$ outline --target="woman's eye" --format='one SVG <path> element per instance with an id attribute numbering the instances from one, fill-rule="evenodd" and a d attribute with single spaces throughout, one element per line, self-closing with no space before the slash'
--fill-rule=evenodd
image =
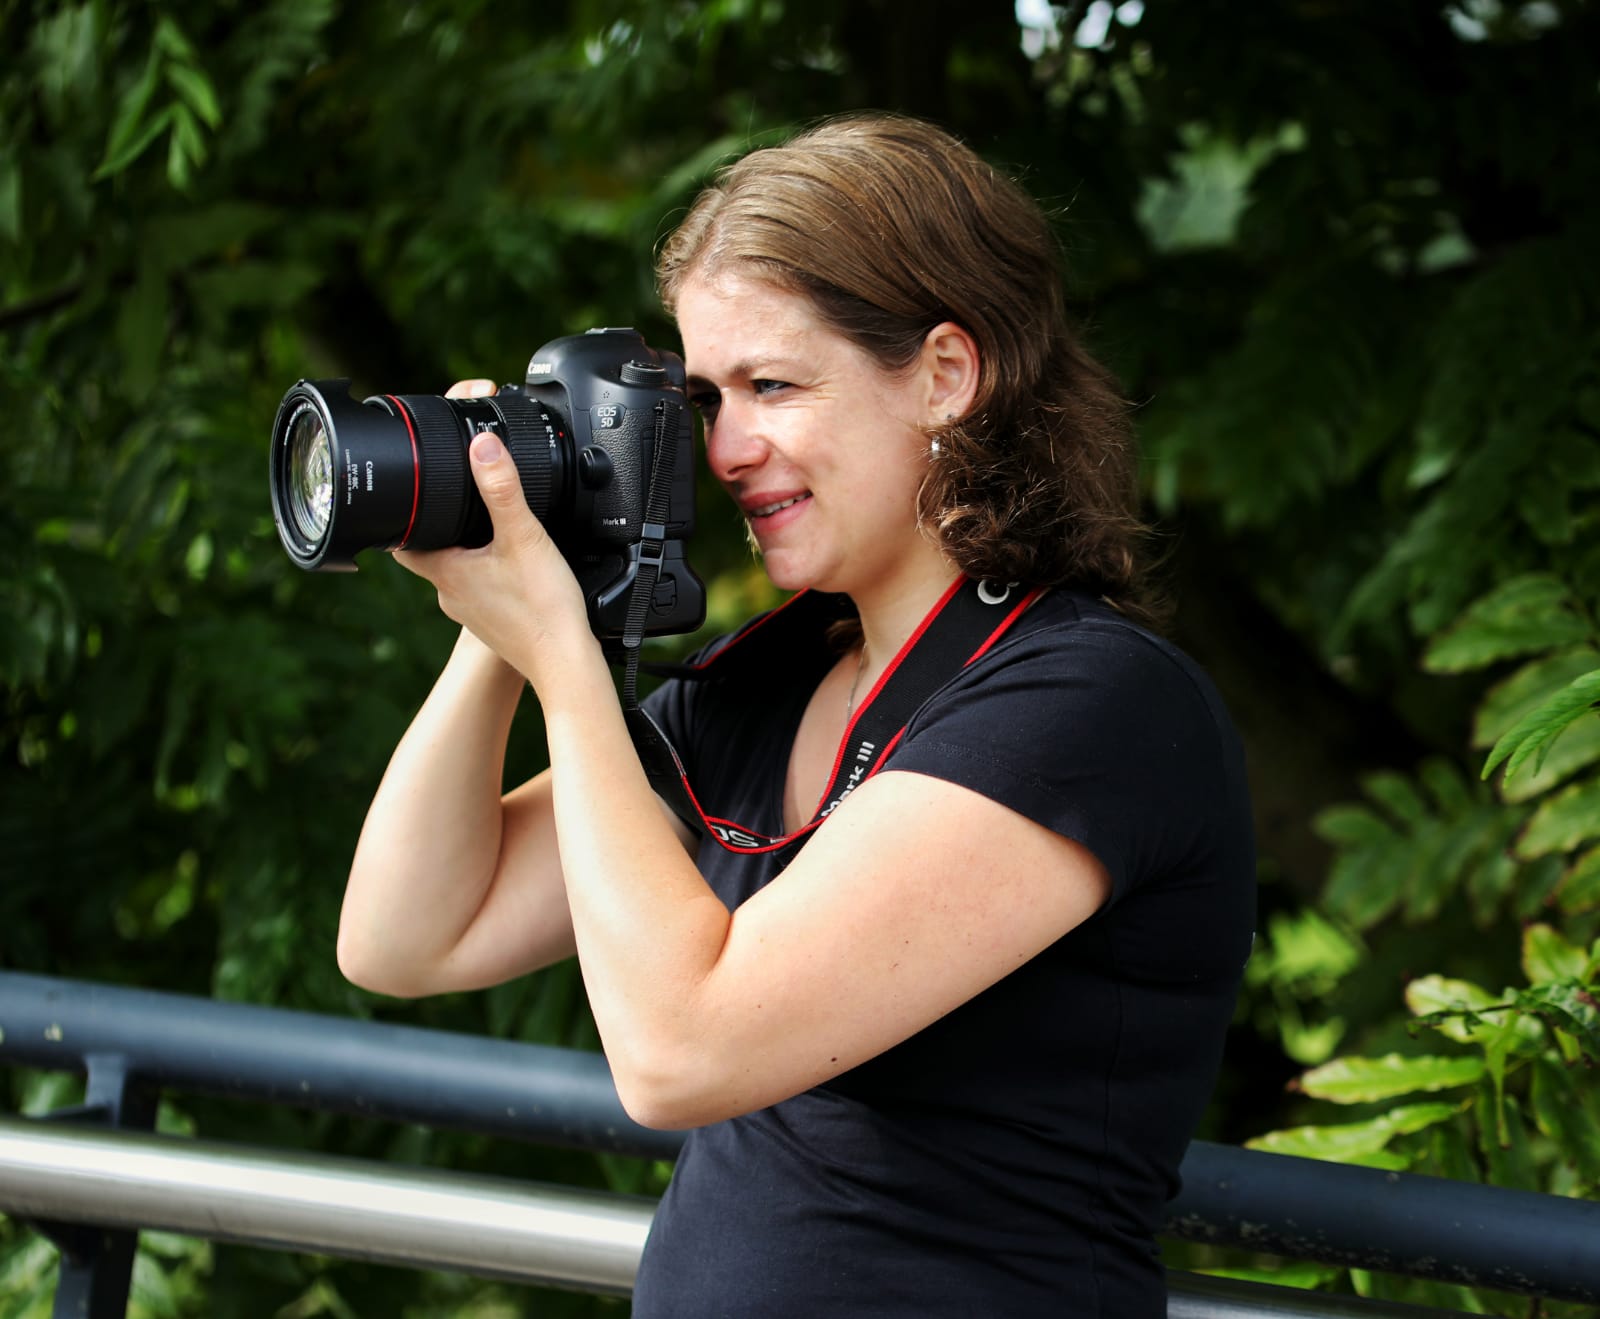
<path id="1" fill-rule="evenodd" d="M 753 390 L 759 396 L 769 395 L 788 387 L 785 382 L 763 379 L 757 379 L 751 382 Z"/>
<path id="2" fill-rule="evenodd" d="M 716 391 L 703 391 L 689 395 L 689 401 L 702 415 L 713 413 L 720 403 L 720 394 Z"/>

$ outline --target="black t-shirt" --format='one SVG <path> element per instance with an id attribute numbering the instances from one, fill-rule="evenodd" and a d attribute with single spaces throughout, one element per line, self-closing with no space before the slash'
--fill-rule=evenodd
<path id="1" fill-rule="evenodd" d="M 1109 871 L 1113 893 L 1101 911 L 988 990 L 882 1055 L 790 1100 L 690 1133 L 645 1248 L 633 1301 L 636 1319 L 748 1319 L 752 1316 L 1030 1316 L 1159 1319 L 1167 1312 L 1154 1231 L 1178 1181 L 1178 1165 L 1211 1090 L 1254 926 L 1254 843 L 1241 749 L 1225 710 L 1206 676 L 1177 649 L 1092 599 L 1059 590 L 1043 597 L 1020 627 L 925 700 L 882 768 L 926 774 L 967 786 L 1088 847 Z M 788 754 L 806 702 L 833 659 L 822 640 L 796 646 L 787 672 L 737 670 L 723 681 L 666 683 L 647 704 L 678 750 L 705 812 L 778 836 Z M 783 867 L 772 854 L 735 854 L 707 839 L 699 849 L 700 870 L 731 910 Z"/>

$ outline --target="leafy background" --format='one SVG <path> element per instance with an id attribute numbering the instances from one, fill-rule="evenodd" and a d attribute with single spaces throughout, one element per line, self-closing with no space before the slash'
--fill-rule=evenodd
<path id="1" fill-rule="evenodd" d="M 331 947 L 344 869 L 381 766 L 451 643 L 425 587 L 379 558 L 354 579 L 295 572 L 278 548 L 265 495 L 265 442 L 278 399 L 296 377 L 350 374 L 359 390 L 438 391 L 463 374 L 514 379 L 543 340 L 594 324 L 632 324 L 671 344 L 649 280 L 650 250 L 718 162 L 820 115 L 859 106 L 933 116 L 1022 179 L 1055 217 L 1089 332 L 1137 404 L 1177 637 L 1218 677 L 1249 743 L 1262 849 L 1263 927 L 1205 1137 L 1590 1198 L 1600 1182 L 1600 974 L 1600 275 L 1596 121 L 1600 19 L 1588 0 L 1348 0 L 979 6 L 948 0 L 565 0 L 529 8 L 490 0 L 33 3 L 0 11 L 0 402 L 11 433 L 0 464 L 0 967 L 590 1047 L 594 1038 L 571 967 L 482 993 L 402 1005 L 356 992 L 337 975 Z M 137 1316 L 617 1314 L 621 1302 L 145 1235 L 135 1277 Z M 163 1125 L 212 1135 L 652 1192 L 665 1168 L 172 1096 Z M 1506 1315 L 1576 1313 L 1571 1307 L 1169 1243 L 1170 1263 Z M 729 511 L 708 491 L 695 560 L 710 581 L 713 627 L 766 602 Z M 54 1250 L 0 1220 L 0 1317 L 48 1314 Z M 39 1112 L 74 1099 L 71 1077 L 7 1073 L 11 1107 Z M 540 764 L 537 713 L 514 732 L 513 772 Z"/>

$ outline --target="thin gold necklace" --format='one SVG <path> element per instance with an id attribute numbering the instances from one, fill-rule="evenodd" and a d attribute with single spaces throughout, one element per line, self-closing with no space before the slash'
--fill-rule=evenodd
<path id="1" fill-rule="evenodd" d="M 845 709 L 845 716 L 847 725 L 853 714 L 858 687 L 865 668 L 867 653 L 864 641 L 861 647 L 857 668 L 847 697 Z"/>

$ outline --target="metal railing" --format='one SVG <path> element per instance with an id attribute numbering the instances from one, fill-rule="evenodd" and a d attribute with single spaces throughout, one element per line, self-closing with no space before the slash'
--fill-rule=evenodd
<path id="1" fill-rule="evenodd" d="M 222 1240 L 618 1294 L 629 1292 L 655 1206 L 651 1199 L 335 1157 L 0 1117 L 0 1207 L 25 1220 L 87 1220 L 112 1229 L 150 1228 Z"/>
<path id="2" fill-rule="evenodd" d="M 210 1145 L 150 1135 L 156 1089 L 171 1089 L 364 1115 L 613 1153 L 670 1158 L 681 1138 L 637 1126 L 623 1113 L 600 1056 L 470 1036 L 0 972 L 0 1063 L 85 1072 L 88 1085 L 79 1123 L 0 1118 L 0 1211 L 48 1224 L 65 1251 L 56 1314 L 120 1314 L 138 1227 L 606 1291 L 627 1290 L 652 1207 L 650 1201 L 288 1152 Z M 1264 1252 L 1580 1302 L 1600 1302 L 1600 1204 L 1247 1151 L 1196 1142 L 1183 1163 L 1184 1191 L 1169 1208 L 1167 1235 Z M 1348 1298 L 1174 1275 L 1169 1315 L 1189 1319 L 1428 1314 Z M 65 1222 L 111 1229 L 84 1236 Z"/>
<path id="3" fill-rule="evenodd" d="M 0 1206 L 30 1218 L 85 1218 L 116 1229 L 154 1228 L 220 1240 L 614 1294 L 628 1293 L 655 1206 L 647 1199 L 372 1163 L 323 1155 L 260 1150 L 138 1133 L 55 1126 L 0 1116 Z M 1174 1273 L 1169 1281 L 1169 1319 L 1455 1319 L 1444 1312 Z"/>

